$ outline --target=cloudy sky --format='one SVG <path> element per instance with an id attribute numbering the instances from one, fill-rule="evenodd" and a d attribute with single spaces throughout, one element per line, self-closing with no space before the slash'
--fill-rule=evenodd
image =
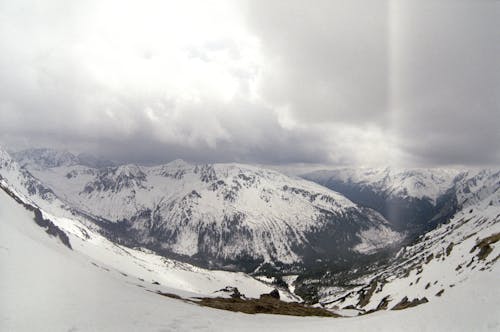
<path id="1" fill-rule="evenodd" d="M 45 146 L 92 153 L 123 161 L 152 163 L 182 158 L 191 161 L 232 161 L 267 164 L 396 165 L 427 166 L 468 165 L 500 165 L 500 0 L 411 1 L 305 0 L 202 1 L 30 1 L 0 1 L 0 143 L 11 149 Z"/>

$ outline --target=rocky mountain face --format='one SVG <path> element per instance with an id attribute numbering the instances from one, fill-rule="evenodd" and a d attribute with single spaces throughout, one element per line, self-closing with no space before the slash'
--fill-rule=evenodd
<path id="1" fill-rule="evenodd" d="M 246 165 L 232 164 L 192 165 L 179 160 L 165 165 L 150 167 L 127 165 L 95 168 L 78 164 L 78 158 L 45 151 L 41 154 L 20 153 L 15 155 L 24 166 L 20 170 L 44 185 L 59 200 L 73 212 L 92 219 L 105 235 L 117 242 L 133 246 L 143 246 L 170 257 L 180 258 L 204 266 L 249 271 L 268 269 L 299 272 L 313 266 L 344 266 L 352 261 L 392 249 L 402 240 L 403 235 L 393 230 L 383 216 L 369 208 L 358 206 L 343 196 L 326 188 L 299 178 L 291 178 L 277 172 Z"/>

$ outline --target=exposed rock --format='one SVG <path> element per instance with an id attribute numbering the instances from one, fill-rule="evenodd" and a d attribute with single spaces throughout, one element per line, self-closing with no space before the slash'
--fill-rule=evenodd
<path id="1" fill-rule="evenodd" d="M 408 300 L 408 297 L 405 296 L 401 301 L 392 308 L 392 310 L 400 310 L 419 305 L 428 302 L 428 298 L 424 297 L 420 299 L 416 298 L 411 301 Z"/>
<path id="2" fill-rule="evenodd" d="M 446 250 L 446 256 L 449 256 L 452 251 L 454 244 L 452 241 L 447 247 Z"/>
<path id="3" fill-rule="evenodd" d="M 368 289 L 365 289 L 361 290 L 359 297 L 359 301 L 357 305 L 362 308 L 368 304 L 373 294 L 376 289 L 377 285 L 377 281 L 375 280 L 373 280 L 370 284 Z"/>
<path id="4" fill-rule="evenodd" d="M 230 297 L 233 298 L 240 299 L 245 297 L 244 295 L 240 293 L 239 289 L 237 287 L 227 286 L 225 288 L 221 289 L 218 291 L 216 292 L 220 292 L 229 293 Z"/>
<path id="5" fill-rule="evenodd" d="M 391 300 L 389 295 L 388 295 L 381 300 L 376 309 L 377 311 L 380 310 L 386 310 L 388 307 L 388 305 Z"/>
<path id="6" fill-rule="evenodd" d="M 267 294 L 262 294 L 260 297 L 260 299 L 271 298 L 279 300 L 280 298 L 279 290 L 275 289 L 274 290 Z"/>
<path id="7" fill-rule="evenodd" d="M 485 238 L 480 241 L 471 249 L 470 253 L 474 252 L 478 247 L 480 249 L 476 256 L 481 260 L 485 260 L 489 254 L 493 251 L 491 244 L 493 244 L 500 240 L 500 233 L 495 233 L 490 236 Z"/>
<path id="8" fill-rule="evenodd" d="M 300 316 L 312 316 L 335 317 L 339 317 L 339 316 L 327 310 L 320 308 L 309 307 L 296 302 L 284 302 L 272 297 L 268 294 L 263 294 L 260 299 L 219 298 L 203 298 L 195 302 L 200 305 L 219 309 L 246 313 L 251 314 L 261 313 L 287 315 Z"/>

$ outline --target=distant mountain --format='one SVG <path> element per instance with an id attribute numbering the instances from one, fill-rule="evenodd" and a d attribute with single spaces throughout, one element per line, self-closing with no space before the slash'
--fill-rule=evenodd
<path id="1" fill-rule="evenodd" d="M 339 192 L 356 203 L 374 209 L 382 214 L 396 230 L 407 233 L 413 236 L 417 236 L 423 232 L 433 229 L 440 223 L 451 217 L 457 208 L 456 196 L 453 187 L 455 178 L 465 172 L 455 169 L 399 169 L 387 167 L 379 169 L 352 169 L 348 168 L 331 170 L 317 171 L 302 175 L 303 178 L 310 180 Z"/>
<path id="2" fill-rule="evenodd" d="M 51 149 L 43 148 L 34 148 L 12 153 L 12 157 L 18 162 L 21 167 L 27 166 L 43 168 L 57 167 L 65 165 L 75 165 L 79 163 L 78 158 L 73 154 L 67 151 L 60 151 Z"/>
<path id="3" fill-rule="evenodd" d="M 382 193 L 387 197 L 412 198 L 426 200 L 432 204 L 436 204 L 437 199 L 445 193 L 451 186 L 455 177 L 462 172 L 457 169 L 444 169 L 440 168 L 432 169 L 402 169 L 387 167 L 385 168 L 346 168 L 330 170 L 322 170 L 306 174 L 304 176 L 316 182 L 322 182 L 328 185 L 332 181 L 341 181 L 345 183 L 351 183 L 366 188 L 370 188 Z"/>
<path id="4" fill-rule="evenodd" d="M 44 169 L 54 167 L 80 165 L 97 168 L 113 166 L 115 165 L 112 161 L 106 160 L 87 153 L 82 153 L 75 155 L 70 152 L 46 148 L 32 148 L 11 153 L 13 158 L 18 162 L 21 167 Z"/>
<path id="5" fill-rule="evenodd" d="M 25 165 L 20 169 L 32 175 L 73 211 L 92 219 L 108 237 L 119 243 L 147 247 L 166 256 L 178 258 L 209 267 L 218 267 L 235 270 L 276 269 L 286 268 L 295 271 L 320 264 L 336 266 L 344 266 L 350 262 L 395 246 L 402 240 L 403 235 L 392 230 L 387 221 L 374 210 L 356 205 L 338 193 L 299 178 L 291 178 L 277 172 L 247 165 L 233 164 L 192 165 L 179 160 L 164 165 L 149 167 L 130 165 L 96 168 L 81 165 L 65 154 L 42 152 L 37 150 L 32 157 L 28 152 L 16 157 Z"/>

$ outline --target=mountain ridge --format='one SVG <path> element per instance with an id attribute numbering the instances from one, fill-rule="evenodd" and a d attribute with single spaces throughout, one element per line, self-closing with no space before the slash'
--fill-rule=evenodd
<path id="1" fill-rule="evenodd" d="M 370 209 L 359 207 L 338 193 L 300 178 L 290 178 L 278 172 L 241 164 L 213 164 L 193 165 L 179 161 L 157 166 L 122 165 L 110 167 L 94 168 L 81 165 L 52 163 L 42 159 L 43 163 L 36 165 L 27 162 L 23 169 L 41 181 L 62 200 L 82 213 L 104 220 L 99 225 L 118 241 L 145 246 L 156 251 L 192 259 L 203 266 L 244 269 L 250 272 L 263 264 L 290 266 L 308 264 L 318 259 L 337 262 L 359 255 L 369 255 L 393 245 L 402 239 L 403 235 L 393 231 L 381 215 Z"/>

